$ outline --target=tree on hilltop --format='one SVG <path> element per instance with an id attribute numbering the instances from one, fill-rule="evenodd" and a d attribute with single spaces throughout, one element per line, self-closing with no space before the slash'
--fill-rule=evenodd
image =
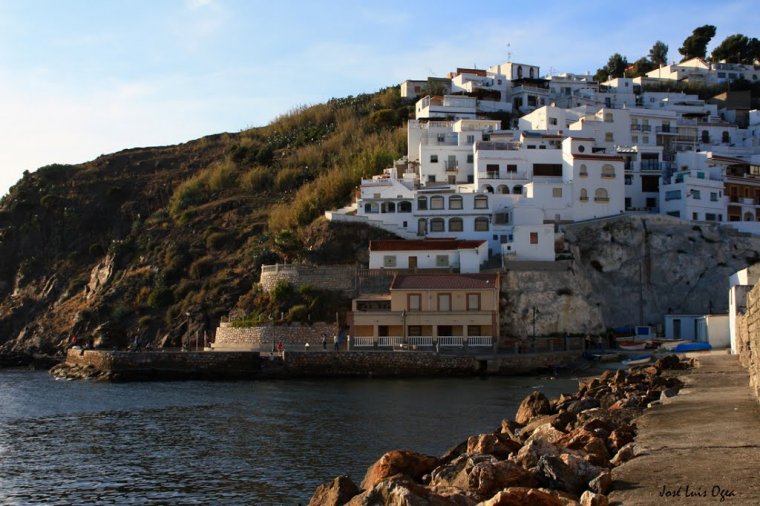
<path id="1" fill-rule="evenodd" d="M 755 60 L 760 59 L 760 40 L 754 37 L 750 39 L 746 36 L 741 34 L 734 34 L 723 40 L 720 45 L 713 50 L 712 55 L 713 62 L 723 61 L 730 63 L 752 64 Z"/>
<path id="2" fill-rule="evenodd" d="M 609 57 L 607 65 L 597 70 L 595 77 L 596 82 L 602 82 L 610 79 L 622 77 L 625 75 L 625 71 L 629 64 L 625 56 L 620 55 L 618 52 Z"/>
<path id="3" fill-rule="evenodd" d="M 659 67 L 663 66 L 667 64 L 667 54 L 669 49 L 668 45 L 663 42 L 658 40 L 653 45 L 649 52 L 649 58 L 653 64 Z"/>
<path id="4" fill-rule="evenodd" d="M 705 58 L 707 45 L 715 35 L 716 31 L 716 27 L 712 25 L 704 25 L 694 29 L 691 35 L 684 40 L 683 45 L 679 50 L 679 52 L 683 57 L 682 62 L 696 57 Z"/>

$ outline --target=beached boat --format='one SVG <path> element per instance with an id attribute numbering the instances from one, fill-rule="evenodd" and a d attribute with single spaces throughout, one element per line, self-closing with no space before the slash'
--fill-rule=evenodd
<path id="1" fill-rule="evenodd" d="M 684 342 L 679 344 L 675 347 L 673 351 L 678 352 L 706 351 L 712 349 L 712 347 L 709 343 L 705 342 Z"/>
<path id="2" fill-rule="evenodd" d="M 646 364 L 652 361 L 654 357 L 650 354 L 642 355 L 629 358 L 621 361 L 625 365 L 629 366 Z"/>
<path id="3" fill-rule="evenodd" d="M 653 344 L 657 345 L 661 349 L 669 351 L 673 351 L 679 344 L 687 342 L 685 340 L 679 339 L 656 339 Z"/>
<path id="4" fill-rule="evenodd" d="M 586 359 L 589 360 L 605 362 L 617 361 L 620 357 L 620 353 L 606 351 L 602 351 L 592 352 L 588 351 L 583 354 Z"/>
<path id="5" fill-rule="evenodd" d="M 639 351 L 643 350 L 647 347 L 648 343 L 646 342 L 622 341 L 617 343 L 617 346 L 621 349 L 627 351 Z"/>

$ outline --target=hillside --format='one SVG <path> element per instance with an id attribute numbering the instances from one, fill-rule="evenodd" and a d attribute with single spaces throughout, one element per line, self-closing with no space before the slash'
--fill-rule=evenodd
<path id="1" fill-rule="evenodd" d="M 221 317 L 235 308 L 273 313 L 297 299 L 307 301 L 315 314 L 332 312 L 338 302 L 328 294 L 306 293 L 287 300 L 274 301 L 252 290 L 261 264 L 296 259 L 324 262 L 354 261 L 356 252 L 352 243 L 365 244 L 375 231 L 341 232 L 314 221 L 325 209 L 347 203 L 359 180 L 381 170 L 406 151 L 403 123 L 409 112 L 398 98 L 398 90 L 391 88 L 374 94 L 340 99 L 294 111 L 265 126 L 234 134 L 214 135 L 176 146 L 129 149 L 76 166 L 52 165 L 24 175 L 0 203 L 0 352 L 39 350 L 50 354 L 62 348 L 71 335 L 94 339 L 96 346 L 124 346 L 136 339 L 157 346 L 180 346 L 182 339 L 214 328 Z"/>

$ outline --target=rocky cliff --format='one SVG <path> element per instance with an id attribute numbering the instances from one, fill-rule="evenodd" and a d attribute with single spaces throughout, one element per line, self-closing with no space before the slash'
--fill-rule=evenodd
<path id="1" fill-rule="evenodd" d="M 598 333 L 617 326 L 641 324 L 658 325 L 666 313 L 718 313 L 727 311 L 728 278 L 733 273 L 760 260 L 760 237 L 741 234 L 726 226 L 687 223 L 667 216 L 651 215 L 631 215 L 563 226 L 564 234 L 558 245 L 568 259 L 551 268 L 511 269 L 502 276 L 502 334 L 529 336 L 533 331 L 533 308 L 536 308 L 535 323 L 537 335 L 576 333 Z"/>

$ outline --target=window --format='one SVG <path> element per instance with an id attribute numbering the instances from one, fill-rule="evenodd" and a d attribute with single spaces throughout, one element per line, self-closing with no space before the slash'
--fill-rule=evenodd
<path id="1" fill-rule="evenodd" d="M 580 201 L 584 202 L 587 201 L 588 201 L 588 194 L 586 189 L 585 188 L 581 188 L 580 191 Z"/>
<path id="2" fill-rule="evenodd" d="M 430 220 L 430 231 L 433 232 L 443 232 L 444 230 L 444 220 L 441 218 L 435 218 Z"/>
<path id="3" fill-rule="evenodd" d="M 627 210 L 631 208 L 632 206 L 632 200 L 629 196 L 624 199 L 625 203 L 625 209 Z"/>
<path id="4" fill-rule="evenodd" d="M 553 198 L 561 198 L 562 196 L 562 188 L 560 187 L 554 187 L 556 188 L 552 188 L 552 192 Z"/>
<path id="5" fill-rule="evenodd" d="M 488 164 L 486 165 L 487 177 L 490 178 L 498 178 L 499 174 L 499 165 L 497 164 Z"/>
<path id="6" fill-rule="evenodd" d="M 562 164 L 555 164 L 537 163 L 533 163 L 533 175 L 537 176 L 562 177 Z"/>
<path id="7" fill-rule="evenodd" d="M 692 215 L 692 220 L 698 220 L 698 214 L 697 212 L 693 212 Z"/>
<path id="8" fill-rule="evenodd" d="M 605 142 L 614 142 L 614 137 L 613 132 L 605 132 Z"/>
<path id="9" fill-rule="evenodd" d="M 438 163 L 438 155 L 436 154 L 431 154 L 430 157 L 430 163 Z"/>
<path id="10" fill-rule="evenodd" d="M 407 294 L 407 307 L 409 311 L 421 311 L 421 294 Z"/>
<path id="11" fill-rule="evenodd" d="M 427 210 L 428 208 L 427 198 L 423 196 L 417 198 L 417 204 L 418 210 Z"/>
<path id="12" fill-rule="evenodd" d="M 602 168 L 601 173 L 601 177 L 610 179 L 615 177 L 615 170 L 614 166 L 608 164 L 604 164 Z"/>
<path id="13" fill-rule="evenodd" d="M 436 266 L 439 267 L 448 267 L 449 263 L 449 259 L 448 255 L 436 255 Z"/>
<path id="14" fill-rule="evenodd" d="M 639 141 L 639 139 L 637 135 L 632 135 L 632 144 L 637 145 Z"/>
<path id="15" fill-rule="evenodd" d="M 475 231 L 488 231 L 489 229 L 489 222 L 488 218 L 483 217 L 479 217 L 475 219 L 474 223 L 474 227 Z"/>
<path id="16" fill-rule="evenodd" d="M 451 218 L 449 221 L 449 231 L 452 232 L 462 232 L 463 230 L 463 220 L 460 218 Z"/>
<path id="17" fill-rule="evenodd" d="M 437 142 L 439 143 L 443 143 L 445 140 L 445 134 L 441 133 L 437 134 Z"/>
<path id="18" fill-rule="evenodd" d="M 558 124 L 557 119 L 557 118 L 550 117 L 549 120 L 549 125 L 553 125 L 556 126 Z"/>
<path id="19" fill-rule="evenodd" d="M 717 192 L 711 192 L 710 195 L 710 201 L 715 202 L 719 201 L 718 200 L 718 196 Z"/>
<path id="20" fill-rule="evenodd" d="M 412 205 L 410 202 L 406 201 L 402 201 L 398 203 L 398 212 L 401 213 L 408 213 L 412 212 Z"/>
<path id="21" fill-rule="evenodd" d="M 705 216 L 705 220 L 708 221 L 716 221 L 716 215 L 713 213 L 706 213 Z"/>
<path id="22" fill-rule="evenodd" d="M 436 180 L 436 175 L 434 174 L 429 174 L 428 177 L 427 181 L 431 183 L 434 183 Z"/>
<path id="23" fill-rule="evenodd" d="M 624 175 L 624 184 L 627 185 L 632 185 L 633 177 L 632 175 L 626 174 L 628 175 Z"/>
<path id="24" fill-rule="evenodd" d="M 508 174 L 509 173 L 516 173 L 517 171 L 517 165 L 515 164 L 508 164 L 506 168 Z"/>
<path id="25" fill-rule="evenodd" d="M 595 202 L 599 202 L 604 203 L 609 202 L 609 199 L 607 190 L 603 188 L 599 188 L 595 190 L 595 199 L 594 197 Z"/>
<path id="26" fill-rule="evenodd" d="M 604 122 L 613 122 L 613 114 L 610 112 L 605 112 L 604 115 Z"/>
<path id="27" fill-rule="evenodd" d="M 657 200 L 659 199 L 652 197 L 648 197 L 650 198 L 646 198 L 646 202 L 645 203 L 647 208 L 652 209 L 656 208 L 657 206 Z"/>
<path id="28" fill-rule="evenodd" d="M 583 153 L 585 150 L 585 146 L 581 145 L 579 145 L 577 149 L 578 149 L 578 152 Z"/>
<path id="29" fill-rule="evenodd" d="M 730 136 L 728 131 L 723 131 L 722 134 L 722 143 L 730 143 Z"/>
<path id="30" fill-rule="evenodd" d="M 690 192 L 692 198 L 696 200 L 701 200 L 701 191 L 699 190 L 692 189 Z"/>
<path id="31" fill-rule="evenodd" d="M 467 310 L 471 310 L 476 311 L 480 310 L 480 294 L 474 293 L 467 293 Z"/>
<path id="32" fill-rule="evenodd" d="M 475 136 L 473 135 L 467 135 L 466 140 L 467 143 L 469 144 L 473 144 L 475 141 Z"/>
<path id="33" fill-rule="evenodd" d="M 440 293 L 437 295 L 438 307 L 438 311 L 451 311 L 451 294 L 445 293 Z"/>
<path id="34" fill-rule="evenodd" d="M 710 138 L 709 131 L 705 130 L 704 129 L 701 133 L 701 142 L 704 143 L 710 143 Z"/>
<path id="35" fill-rule="evenodd" d="M 463 207 L 463 198 L 460 196 L 457 195 L 449 197 L 449 209 L 462 209 Z"/>
<path id="36" fill-rule="evenodd" d="M 536 232 L 530 232 L 530 244 L 538 244 L 538 233 Z"/>
<path id="37" fill-rule="evenodd" d="M 396 261 L 396 256 L 394 255 L 385 255 L 383 258 L 383 266 L 387 268 L 395 268 L 397 264 Z"/>
<path id="38" fill-rule="evenodd" d="M 669 190 L 671 191 L 666 191 L 665 196 L 665 201 L 678 200 L 682 199 L 681 198 L 681 190 Z"/>
<path id="39" fill-rule="evenodd" d="M 579 176 L 582 177 L 586 177 L 588 176 L 587 167 L 585 164 L 581 164 L 579 170 Z"/>
<path id="40" fill-rule="evenodd" d="M 512 193 L 515 194 L 519 195 L 522 194 L 523 186 L 521 185 L 515 185 Z"/>
<path id="41" fill-rule="evenodd" d="M 483 335 L 481 331 L 481 326 L 475 325 L 468 325 L 467 328 L 467 336 L 481 336 Z"/>
<path id="42" fill-rule="evenodd" d="M 477 195 L 474 199 L 474 208 L 477 209 L 487 209 L 488 207 L 488 197 L 484 195 Z"/>
<path id="43" fill-rule="evenodd" d="M 467 163 L 471 163 L 470 164 L 474 162 L 474 158 L 473 154 L 468 154 L 466 159 Z"/>
<path id="44" fill-rule="evenodd" d="M 648 144 L 649 142 L 649 137 L 646 135 L 645 134 L 642 138 L 642 143 L 644 144 Z"/>
<path id="45" fill-rule="evenodd" d="M 442 196 L 432 196 L 430 199 L 430 209 L 433 210 L 439 210 L 444 208 L 444 200 Z"/>

